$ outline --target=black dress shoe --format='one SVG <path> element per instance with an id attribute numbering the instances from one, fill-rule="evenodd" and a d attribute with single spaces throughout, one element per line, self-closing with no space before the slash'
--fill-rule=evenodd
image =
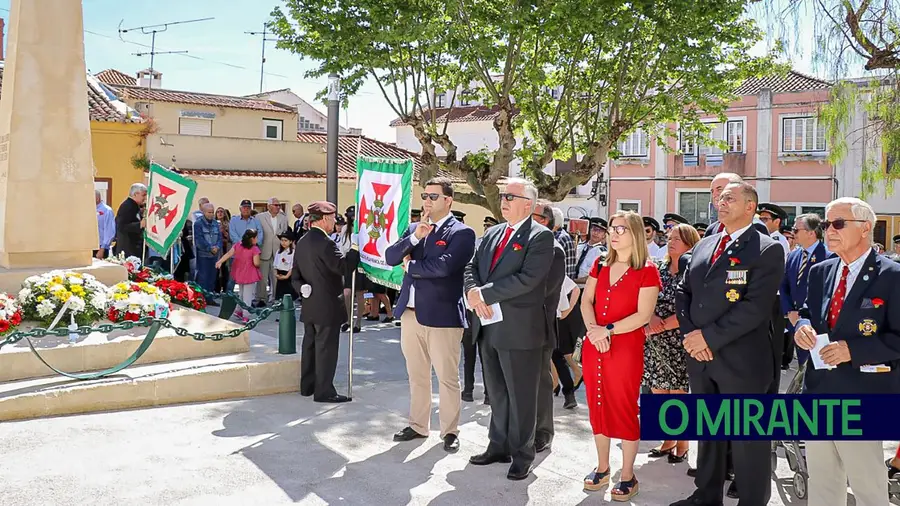
<path id="1" fill-rule="evenodd" d="M 427 436 L 419 433 L 410 427 L 406 427 L 393 435 L 393 441 L 398 442 L 403 442 L 410 441 L 416 439 L 422 439 L 427 438 Z"/>
<path id="2" fill-rule="evenodd" d="M 726 496 L 730 498 L 737 499 L 739 498 L 737 486 L 735 481 L 732 481 L 729 486 L 726 492 Z"/>
<path id="3" fill-rule="evenodd" d="M 454 453 L 459 450 L 460 444 L 457 435 L 453 434 L 449 434 L 443 437 L 444 442 L 443 447 L 446 452 Z"/>
<path id="4" fill-rule="evenodd" d="M 578 405 L 574 393 L 565 394 L 564 409 L 575 409 Z"/>
<path id="5" fill-rule="evenodd" d="M 510 467 L 507 474 L 507 479 L 515 481 L 523 480 L 527 478 L 531 471 L 531 465 L 517 462 L 513 462 Z"/>
<path id="6" fill-rule="evenodd" d="M 696 478 L 697 474 L 697 469 L 693 467 L 689 467 L 689 468 L 686 473 L 687 476 L 694 478 Z"/>
<path id="7" fill-rule="evenodd" d="M 321 403 L 342 403 L 349 402 L 353 399 L 343 395 L 337 394 L 332 396 L 323 398 L 315 398 L 314 401 Z"/>
<path id="8" fill-rule="evenodd" d="M 674 464 L 681 463 L 687 460 L 689 452 L 687 449 L 683 454 L 679 455 L 677 454 L 677 450 L 673 450 L 670 454 L 669 452 L 667 459 L 669 463 Z"/>
<path id="9" fill-rule="evenodd" d="M 461 400 L 465 402 L 474 402 L 473 392 L 465 392 L 465 391 L 461 393 Z"/>
<path id="10" fill-rule="evenodd" d="M 721 502 L 710 502 L 704 501 L 697 497 L 693 495 L 687 498 L 670 504 L 669 506 L 721 506 L 724 504 Z"/>
<path id="11" fill-rule="evenodd" d="M 340 332 L 343 333 L 348 332 L 350 328 L 350 325 L 346 323 L 341 325 Z"/>
<path id="12" fill-rule="evenodd" d="M 471 457 L 470 456 L 469 462 L 474 465 L 488 465 L 496 463 L 511 463 L 511 456 L 507 455 L 485 452 Z"/>
<path id="13" fill-rule="evenodd" d="M 535 449 L 536 453 L 540 453 L 551 449 L 552 439 L 545 439 L 535 439 Z"/>

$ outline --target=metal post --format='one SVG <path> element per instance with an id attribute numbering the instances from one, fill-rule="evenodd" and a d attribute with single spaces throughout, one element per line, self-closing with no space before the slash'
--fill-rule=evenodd
<path id="1" fill-rule="evenodd" d="M 352 398 L 353 359 L 353 347 L 354 325 L 354 317 L 355 313 L 354 308 L 356 288 L 356 272 L 352 272 L 353 275 L 351 283 L 350 321 L 349 322 L 350 325 L 348 341 L 348 382 L 347 397 Z M 360 308 L 356 308 L 357 312 Z"/>
<path id="2" fill-rule="evenodd" d="M 338 75 L 333 73 L 329 75 L 328 101 L 327 146 L 326 198 L 326 200 L 335 205 L 338 205 L 338 153 L 339 131 L 340 99 L 340 81 Z"/>
<path id="3" fill-rule="evenodd" d="M 291 295 L 285 294 L 282 300 L 283 306 L 279 318 L 279 354 L 296 354 L 296 317 L 294 304 Z"/>
<path id="4" fill-rule="evenodd" d="M 267 30 L 267 23 L 264 23 L 264 29 L 262 33 L 263 37 L 262 44 L 261 67 L 260 72 L 260 78 L 259 93 L 263 93 L 264 76 L 265 56 L 265 51 L 267 39 L 266 40 Z"/>

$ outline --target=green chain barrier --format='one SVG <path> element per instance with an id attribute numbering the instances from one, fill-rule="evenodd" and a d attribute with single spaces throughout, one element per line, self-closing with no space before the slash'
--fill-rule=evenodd
<path id="1" fill-rule="evenodd" d="M 26 340 L 31 350 L 43 364 L 58 374 L 74 379 L 81 380 L 97 379 L 117 373 L 136 362 L 149 348 L 160 328 L 170 328 L 180 337 L 190 336 L 193 340 L 202 341 L 207 340 L 218 341 L 239 336 L 246 331 L 253 330 L 260 322 L 265 320 L 274 312 L 283 310 L 284 301 L 276 303 L 270 307 L 262 308 L 252 308 L 240 301 L 237 296 L 231 293 L 223 294 L 214 294 L 192 284 L 192 287 L 212 299 L 223 298 L 223 310 L 231 300 L 231 307 L 228 318 L 238 304 L 255 316 L 240 327 L 229 331 L 212 333 L 208 335 L 202 332 L 193 332 L 173 324 L 167 319 L 145 317 L 135 321 L 125 321 L 118 323 L 106 323 L 95 326 L 80 326 L 73 332 L 83 336 L 95 332 L 109 333 L 115 330 L 130 330 L 136 327 L 150 327 L 149 331 L 135 352 L 123 362 L 111 368 L 98 372 L 82 374 L 67 373 L 52 366 L 41 356 L 32 343 L 31 338 L 40 338 L 48 336 L 67 337 L 71 331 L 66 327 L 52 329 L 36 328 L 26 331 L 15 331 L 0 342 L 0 347 Z M 290 311 L 293 320 L 293 306 L 291 302 Z M 225 316 L 222 312 L 219 317 Z"/>

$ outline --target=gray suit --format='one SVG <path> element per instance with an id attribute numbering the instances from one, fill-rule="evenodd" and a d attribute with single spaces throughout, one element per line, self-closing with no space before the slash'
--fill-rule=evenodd
<path id="1" fill-rule="evenodd" d="M 262 275 L 262 279 L 257 284 L 257 288 L 256 299 L 264 301 L 274 299 L 276 282 L 275 277 L 275 271 L 273 265 L 273 257 L 280 247 L 280 240 L 277 236 L 283 233 L 288 229 L 288 221 L 286 216 L 283 212 L 279 212 L 275 219 L 276 225 L 274 229 L 270 212 L 265 212 L 256 216 L 263 230 L 264 241 L 259 245 L 260 251 L 260 271 Z M 266 289 L 267 285 L 271 288 L 271 292 L 267 296 Z"/>
<path id="2" fill-rule="evenodd" d="M 504 223 L 488 230 L 466 270 L 465 285 L 467 294 L 471 289 L 481 287 L 481 295 L 487 304 L 499 303 L 503 318 L 502 322 L 483 327 L 479 318 L 473 318 L 473 336 L 482 348 L 483 368 L 492 411 L 489 433 L 490 443 L 486 452 L 496 455 L 509 455 L 520 464 L 530 465 L 534 459 L 534 445 L 539 377 L 545 368 L 542 362 L 542 350 L 546 342 L 545 284 L 554 257 L 554 236 L 548 229 L 536 223 L 529 216 L 510 238 L 493 270 L 491 265 L 495 250 L 499 245 L 508 225 Z"/>

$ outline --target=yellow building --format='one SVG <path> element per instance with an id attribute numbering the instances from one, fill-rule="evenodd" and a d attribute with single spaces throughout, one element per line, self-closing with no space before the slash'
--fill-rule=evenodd
<path id="1" fill-rule="evenodd" d="M 130 185 L 143 180 L 143 173 L 134 167 L 131 160 L 136 156 L 141 158 L 144 154 L 144 141 L 141 134 L 145 127 L 140 117 L 130 112 L 125 104 L 117 100 L 114 95 L 92 76 L 88 75 L 88 113 L 90 117 L 91 139 L 95 178 L 95 188 L 101 190 L 103 200 L 114 209 L 127 197 Z M 0 90 L 2 90 L 2 66 L 0 66 Z"/>

